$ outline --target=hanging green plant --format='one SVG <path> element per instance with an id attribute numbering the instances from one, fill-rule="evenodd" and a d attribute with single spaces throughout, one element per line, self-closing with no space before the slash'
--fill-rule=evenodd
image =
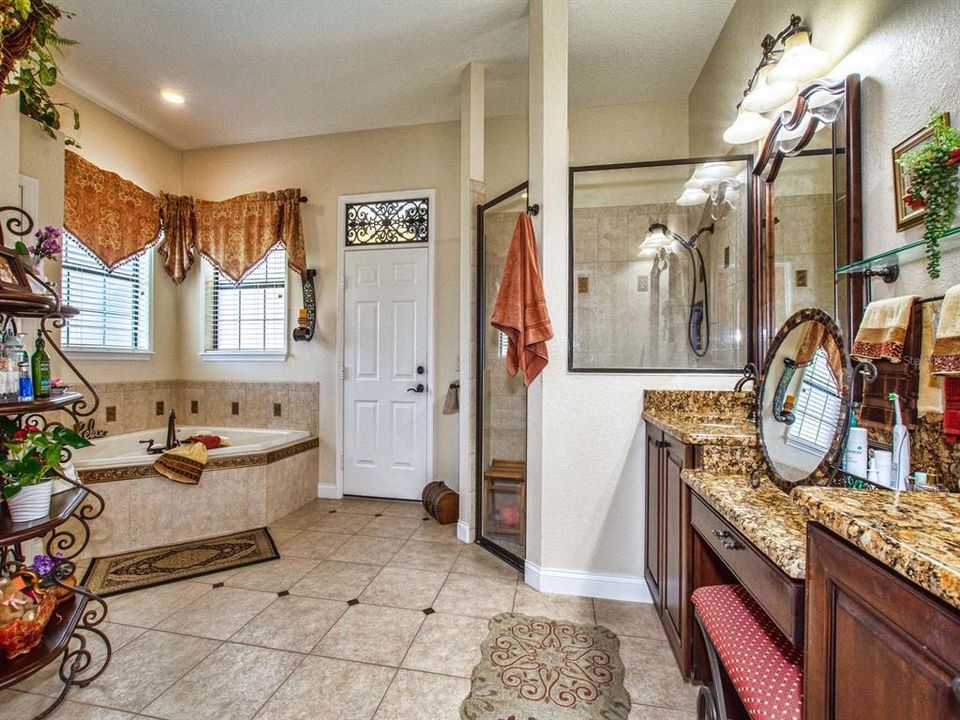
<path id="1" fill-rule="evenodd" d="M 56 84 L 59 70 L 54 53 L 76 42 L 60 36 L 54 26 L 64 14 L 59 8 L 43 0 L 0 0 L 0 94 L 19 94 L 20 112 L 38 122 L 45 133 L 55 138 L 61 127 L 61 107 L 73 113 L 73 130 L 79 130 L 79 114 L 75 107 L 66 103 L 56 103 L 49 97 L 48 88 Z M 8 82 L 11 74 L 19 63 L 19 70 L 15 78 Z M 66 136 L 64 141 L 69 145 L 77 145 L 72 137 Z"/>
<path id="2" fill-rule="evenodd" d="M 940 261 L 939 240 L 951 227 L 955 216 L 958 196 L 958 170 L 960 166 L 960 132 L 951 126 L 939 110 L 933 108 L 930 126 L 933 132 L 932 141 L 899 159 L 899 163 L 909 181 L 908 192 L 911 207 L 925 207 L 924 220 L 928 273 L 931 278 L 938 278 L 940 274 Z"/>

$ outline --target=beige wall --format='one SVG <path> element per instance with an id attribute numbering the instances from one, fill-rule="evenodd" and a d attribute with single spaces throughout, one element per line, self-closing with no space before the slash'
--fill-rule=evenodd
<path id="1" fill-rule="evenodd" d="M 790 0 L 738 0 L 689 98 L 690 108 L 690 146 L 693 153 L 733 152 L 736 148 L 722 144 L 722 130 L 733 121 L 744 83 L 759 58 L 759 43 L 764 33 L 777 31 L 785 25 L 791 12 L 798 13 L 813 30 L 814 45 L 829 52 L 836 65 L 829 75 L 838 78 L 852 72 L 862 75 L 862 147 L 864 242 L 867 255 L 923 237 L 922 225 L 898 234 L 895 229 L 891 158 L 892 147 L 928 122 L 931 105 L 952 113 L 956 125 L 960 119 L 960 62 L 955 31 L 960 23 L 960 4 L 954 0 Z M 877 297 L 915 292 L 933 295 L 960 281 L 960 252 L 945 253 L 939 281 L 928 279 L 923 259 L 902 266 L 900 280 L 892 286 L 873 280 Z"/>
<path id="2" fill-rule="evenodd" d="M 181 161 L 180 152 L 68 88 L 58 86 L 54 96 L 57 101 L 71 103 L 81 112 L 81 130 L 72 133 L 81 146 L 74 151 L 100 167 L 117 173 L 150 192 L 179 192 Z M 177 306 L 177 288 L 166 278 L 155 255 L 153 278 L 153 356 L 145 360 L 94 360 L 77 353 L 73 358 L 81 371 L 92 383 L 116 381 L 120 376 L 125 381 L 174 379 L 179 377 L 179 355 L 176 342 L 171 342 L 179 333 L 178 315 L 174 310 Z M 38 125 L 25 117 L 20 117 L 20 172 L 39 180 L 39 213 L 36 219 L 40 225 L 63 225 L 64 156 L 62 143 L 43 134 Z M 51 280 L 59 277 L 59 263 L 46 262 L 46 271 Z M 70 373 L 55 362 L 53 375 Z"/>
<path id="3" fill-rule="evenodd" d="M 216 201 L 254 190 L 300 187 L 309 200 L 303 211 L 308 266 L 317 268 L 318 318 L 317 333 L 311 343 L 290 343 L 290 357 L 285 363 L 212 362 L 201 359 L 200 314 L 202 283 L 196 267 L 181 287 L 181 376 L 186 378 L 255 381 L 267 375 L 273 380 L 308 380 L 320 382 L 321 481 L 326 485 L 334 482 L 336 358 L 337 199 L 339 195 L 430 188 L 436 188 L 436 297 L 434 309 L 435 355 L 432 379 L 434 410 L 434 470 L 436 478 L 457 487 L 457 417 L 441 414 L 444 391 L 458 375 L 459 216 L 458 199 L 459 124 L 453 122 L 187 151 L 183 153 L 183 193 Z M 290 322 L 302 303 L 299 280 L 291 275 L 289 299 Z"/>

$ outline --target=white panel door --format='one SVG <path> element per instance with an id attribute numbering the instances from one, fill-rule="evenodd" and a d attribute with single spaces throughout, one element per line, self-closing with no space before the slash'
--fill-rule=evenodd
<path id="1" fill-rule="evenodd" d="M 419 500 L 427 478 L 427 405 L 429 394 L 427 386 L 428 304 L 428 249 L 424 247 L 361 249 L 345 252 L 344 269 L 343 480 L 344 492 L 348 494 Z"/>

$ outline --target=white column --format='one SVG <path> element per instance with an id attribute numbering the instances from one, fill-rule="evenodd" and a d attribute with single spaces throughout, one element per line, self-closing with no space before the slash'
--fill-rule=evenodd
<path id="1" fill-rule="evenodd" d="M 481 63 L 471 62 L 463 70 L 460 78 L 461 100 L 460 193 L 460 344 L 459 475 L 460 509 L 457 533 L 463 542 L 473 542 L 478 531 L 475 527 L 475 484 L 477 399 L 474 393 L 477 374 L 476 354 L 477 348 L 476 300 L 477 286 L 477 251 L 476 222 L 477 206 L 483 203 L 485 195 L 484 176 L 484 69 Z"/>
<path id="2" fill-rule="evenodd" d="M 530 0 L 529 58 L 529 204 L 540 204 L 540 213 L 532 219 L 538 243 L 546 297 L 556 338 L 548 344 L 550 360 L 546 369 L 529 389 L 527 405 L 527 583 L 539 586 L 537 570 L 542 566 L 544 518 L 548 516 L 550 484 L 544 449 L 549 441 L 550 423 L 551 379 L 564 374 L 566 365 L 566 329 L 568 121 L 567 95 L 568 9 L 566 0 Z"/>

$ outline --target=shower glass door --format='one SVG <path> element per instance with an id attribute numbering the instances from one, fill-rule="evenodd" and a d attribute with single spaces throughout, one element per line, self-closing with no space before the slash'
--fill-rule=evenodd
<path id="1" fill-rule="evenodd" d="M 491 326 L 490 319 L 504 270 L 505 260 L 519 214 L 526 211 L 526 182 L 483 205 L 478 208 L 477 314 L 477 514 L 478 542 L 521 569 L 525 555 L 526 513 L 526 442 L 527 394 L 520 375 L 510 376 L 506 372 L 507 337 Z"/>

